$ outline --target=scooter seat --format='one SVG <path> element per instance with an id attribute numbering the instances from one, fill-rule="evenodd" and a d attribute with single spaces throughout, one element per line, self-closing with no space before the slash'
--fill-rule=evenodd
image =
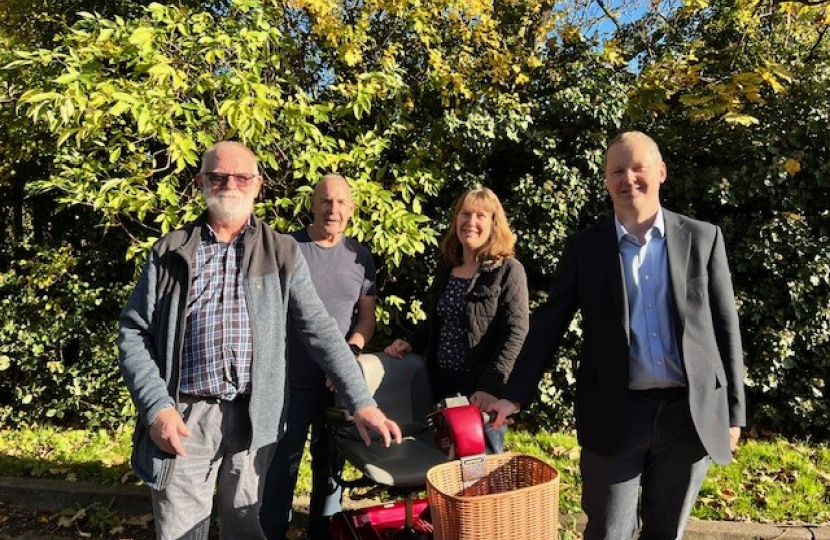
<path id="1" fill-rule="evenodd" d="M 339 445 L 341 455 L 375 483 L 395 488 L 412 489 L 422 487 L 425 481 L 425 472 L 435 465 L 446 462 L 447 458 L 432 442 L 433 432 L 428 432 L 420 436 L 411 436 L 403 438 L 400 444 L 393 444 L 385 448 L 381 441 L 373 441 L 369 447 L 361 440 L 340 440 Z"/>
<path id="2" fill-rule="evenodd" d="M 335 439 L 336 448 L 343 458 L 376 484 L 390 487 L 408 489 L 421 489 L 425 484 L 426 473 L 432 466 L 445 462 L 448 457 L 434 444 L 435 430 L 426 428 L 426 416 L 432 411 L 433 403 L 429 374 L 423 359 L 419 356 L 411 353 L 398 360 L 383 353 L 363 353 L 358 359 L 366 384 L 381 409 L 401 427 L 404 436 L 401 443 L 385 447 L 373 432 L 371 446 L 366 446 L 353 426 L 338 429 Z"/>

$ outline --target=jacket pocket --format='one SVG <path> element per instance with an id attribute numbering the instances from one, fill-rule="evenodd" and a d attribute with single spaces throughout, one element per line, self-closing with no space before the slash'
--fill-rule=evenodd
<path id="1" fill-rule="evenodd" d="M 142 420 L 138 420 L 136 429 L 133 439 L 133 446 L 131 460 L 131 464 L 137 476 L 151 488 L 158 491 L 167 487 L 171 478 L 175 461 L 175 456 L 167 454 L 159 449 L 149 436 L 149 431 Z"/>
<path id="2" fill-rule="evenodd" d="M 491 285 L 489 286 L 475 288 L 467 294 L 467 299 L 471 301 L 479 301 L 489 299 L 498 299 L 501 293 L 501 285 Z"/>

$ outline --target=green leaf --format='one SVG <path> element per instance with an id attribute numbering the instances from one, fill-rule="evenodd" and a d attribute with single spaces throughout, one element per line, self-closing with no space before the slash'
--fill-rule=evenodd
<path id="1" fill-rule="evenodd" d="M 142 26 L 133 31 L 128 40 L 129 43 L 138 47 L 144 51 L 148 51 L 152 48 L 154 37 L 154 32 L 152 28 L 144 26 Z"/>
<path id="2" fill-rule="evenodd" d="M 133 105 L 139 103 L 139 101 L 134 95 L 124 92 L 115 92 L 111 95 L 114 99 L 120 102 L 124 102 Z"/>
<path id="3" fill-rule="evenodd" d="M 66 85 L 77 80 L 79 75 L 77 71 L 72 70 L 60 76 L 55 79 L 56 84 Z"/>
<path id="4" fill-rule="evenodd" d="M 111 28 L 102 28 L 96 40 L 98 42 L 104 42 L 109 40 L 112 36 L 115 30 Z"/>
<path id="5" fill-rule="evenodd" d="M 131 104 L 127 103 L 123 101 L 119 101 L 109 109 L 108 114 L 112 116 L 119 116 L 125 112 L 131 110 Z"/>
<path id="6" fill-rule="evenodd" d="M 63 94 L 55 92 L 44 92 L 28 91 L 22 95 L 20 99 L 21 102 L 29 104 L 37 103 L 49 100 L 55 100 L 63 97 Z"/>

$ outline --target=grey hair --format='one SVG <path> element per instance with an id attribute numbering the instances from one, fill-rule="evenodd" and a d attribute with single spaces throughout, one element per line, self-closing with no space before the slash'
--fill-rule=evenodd
<path id="1" fill-rule="evenodd" d="M 258 159 L 251 149 L 239 142 L 235 141 L 222 141 L 215 144 L 205 151 L 202 157 L 202 162 L 200 172 L 209 172 L 215 167 L 216 161 L 216 155 L 218 151 L 224 148 L 234 148 L 240 150 L 249 155 L 254 164 L 254 173 L 259 175 Z"/>

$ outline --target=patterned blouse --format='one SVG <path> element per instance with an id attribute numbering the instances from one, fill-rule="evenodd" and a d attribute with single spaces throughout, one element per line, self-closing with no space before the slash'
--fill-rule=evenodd
<path id="1" fill-rule="evenodd" d="M 472 280 L 450 275 L 446 286 L 436 305 L 436 309 L 440 322 L 440 330 L 437 359 L 439 367 L 455 371 L 465 371 L 464 358 L 467 351 L 466 333 L 462 325 L 465 306 L 465 296 Z"/>

